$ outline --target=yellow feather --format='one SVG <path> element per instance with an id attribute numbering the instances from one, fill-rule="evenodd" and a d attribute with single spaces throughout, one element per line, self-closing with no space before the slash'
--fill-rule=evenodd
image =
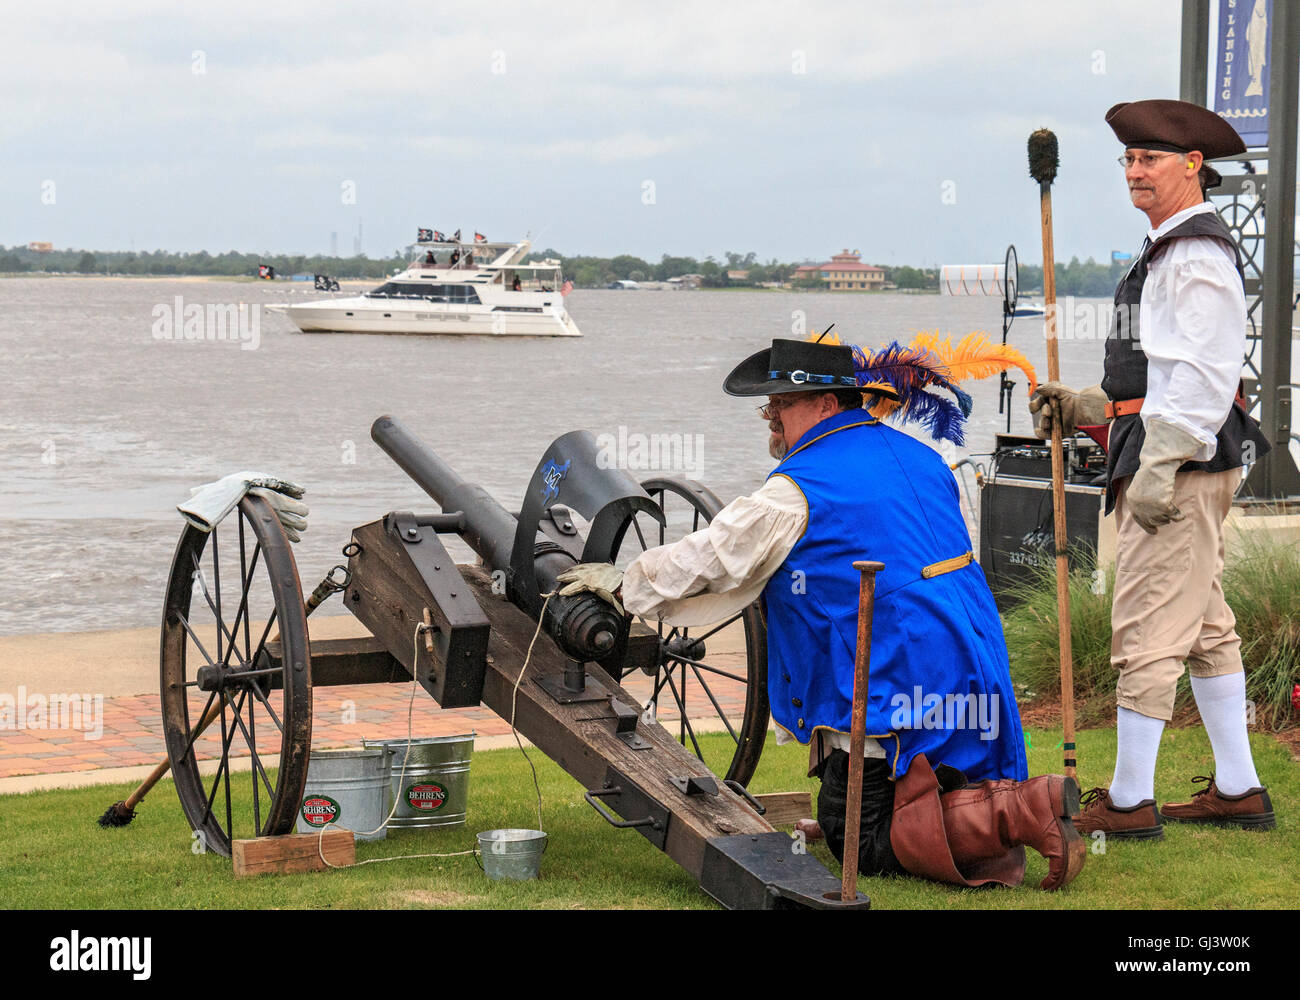
<path id="1" fill-rule="evenodd" d="M 825 335 L 825 339 L 820 340 L 820 343 L 832 346 L 841 346 L 839 334 L 832 331 Z M 805 339 L 809 342 L 818 342 L 820 335 L 814 330 L 810 330 Z"/>
<path id="2" fill-rule="evenodd" d="M 1023 371 L 1029 381 L 1029 395 L 1033 394 L 1038 385 L 1034 368 L 1020 351 L 1009 345 L 991 343 L 986 332 L 975 331 L 965 336 L 954 348 L 950 336 L 940 342 L 936 332 L 924 332 L 917 335 L 910 346 L 924 348 L 935 353 L 949 370 L 951 381 L 958 382 L 970 378 L 984 378 L 1015 367 Z"/>

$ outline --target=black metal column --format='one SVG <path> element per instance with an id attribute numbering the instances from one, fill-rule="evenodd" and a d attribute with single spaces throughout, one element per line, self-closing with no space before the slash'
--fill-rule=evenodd
<path id="1" fill-rule="evenodd" d="M 1267 187 L 1265 193 L 1265 250 L 1262 268 L 1262 314 L 1260 422 L 1274 449 L 1253 468 L 1242 491 L 1247 495 L 1264 501 L 1300 497 L 1300 473 L 1289 451 L 1292 415 L 1291 356 L 1292 344 L 1294 247 L 1298 85 L 1300 81 L 1300 9 L 1290 2 L 1273 3 L 1268 55 L 1269 85 L 1269 151 Z"/>
<path id="2" fill-rule="evenodd" d="M 1181 49 L 1179 94 L 1181 100 L 1205 106 L 1208 87 L 1209 20 L 1209 0 L 1183 0 L 1181 24 Z"/>

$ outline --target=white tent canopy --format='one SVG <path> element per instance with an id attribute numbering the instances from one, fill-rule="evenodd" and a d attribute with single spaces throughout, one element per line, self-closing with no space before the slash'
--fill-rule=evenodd
<path id="1" fill-rule="evenodd" d="M 969 265 L 942 265 L 940 276 L 940 293 L 946 295 L 969 295 L 1004 296 L 1004 274 L 1005 268 L 1003 264 L 971 264 Z"/>

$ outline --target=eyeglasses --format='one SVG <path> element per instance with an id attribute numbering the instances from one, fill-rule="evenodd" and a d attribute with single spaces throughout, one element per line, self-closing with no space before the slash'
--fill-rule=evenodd
<path id="1" fill-rule="evenodd" d="M 1136 164 L 1145 169 L 1151 169 L 1161 160 L 1167 157 L 1185 155 L 1177 153 L 1168 152 L 1159 154 L 1148 153 L 1140 155 L 1126 154 L 1117 158 L 1117 162 L 1127 171 Z"/>
<path id="2" fill-rule="evenodd" d="M 772 420 L 778 415 L 780 411 L 795 403 L 796 399 L 784 398 L 779 398 L 762 405 L 757 408 L 759 415 L 765 420 Z"/>

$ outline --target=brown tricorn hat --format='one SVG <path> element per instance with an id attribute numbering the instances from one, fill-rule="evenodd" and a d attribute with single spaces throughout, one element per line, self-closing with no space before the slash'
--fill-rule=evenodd
<path id="1" fill-rule="evenodd" d="M 1156 99 L 1115 104 L 1106 114 L 1106 121 L 1126 148 L 1166 150 L 1180 152 L 1199 150 L 1207 160 L 1246 153 L 1246 145 L 1233 127 L 1216 113 L 1193 103 L 1175 100 Z"/>

